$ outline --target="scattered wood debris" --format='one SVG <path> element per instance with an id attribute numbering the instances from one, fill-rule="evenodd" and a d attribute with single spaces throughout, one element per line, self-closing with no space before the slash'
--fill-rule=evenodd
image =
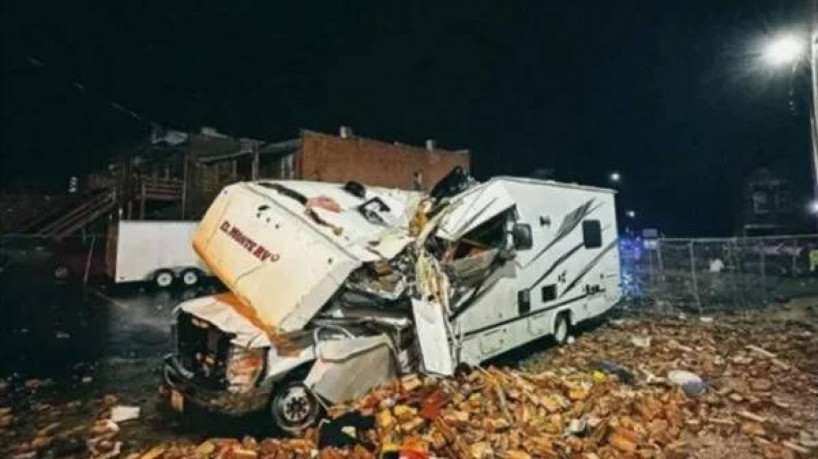
<path id="1" fill-rule="evenodd" d="M 735 457 L 763 459 L 818 457 L 818 340 L 811 330 L 779 324 L 760 327 L 752 318 L 716 318 L 711 322 L 696 320 L 626 320 L 585 333 L 571 346 L 550 349 L 522 363 L 522 368 L 478 368 L 443 379 L 414 373 L 374 390 L 351 405 L 330 407 L 329 417 L 337 421 L 344 416 L 370 420 L 366 428 L 338 428 L 350 436 L 344 446 L 329 445 L 318 427 L 295 439 L 212 438 L 199 443 L 132 444 L 109 417 L 119 401 L 113 396 L 100 399 L 97 417 L 83 429 L 67 431 L 58 417 L 39 423 L 28 439 L 10 450 L 8 457 L 19 459 L 45 457 L 70 448 L 69 457 L 120 459 L 271 459 L 275 458 L 364 459 L 389 458 L 563 458 L 606 459 L 624 457 L 649 458 L 702 458 Z M 703 391 L 691 392 L 667 375 L 676 370 L 701 378 Z M 19 414 L 10 407 L 0 407 L 0 430 L 17 428 Z M 31 408 L 33 413 L 48 413 L 56 408 L 40 402 Z M 650 337 L 650 347 L 634 346 L 633 336 Z M 122 424 L 124 430 L 139 421 Z"/>

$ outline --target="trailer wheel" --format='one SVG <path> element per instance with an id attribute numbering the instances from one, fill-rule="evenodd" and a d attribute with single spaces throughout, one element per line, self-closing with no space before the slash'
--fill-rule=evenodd
<path id="1" fill-rule="evenodd" d="M 171 270 L 163 269 L 155 272 L 153 277 L 153 281 L 156 287 L 163 289 L 170 287 L 174 281 L 174 274 Z"/>
<path id="2" fill-rule="evenodd" d="M 198 269 L 190 268 L 183 271 L 180 276 L 182 282 L 185 287 L 191 287 L 196 285 L 201 281 L 201 275 Z"/>
<path id="3" fill-rule="evenodd" d="M 568 312 L 560 312 L 557 316 L 555 320 L 554 333 L 554 338 L 558 345 L 563 345 L 567 343 L 570 337 L 570 331 L 571 325 L 570 320 L 570 316 Z"/>
<path id="4" fill-rule="evenodd" d="M 284 381 L 280 388 L 274 388 L 274 394 L 270 406 L 273 423 L 279 429 L 290 435 L 298 435 L 317 422 L 321 413 L 321 406 L 316 397 L 302 383 L 295 381 L 288 382 Z"/>
<path id="5" fill-rule="evenodd" d="M 65 281 L 71 277 L 71 273 L 70 269 L 66 266 L 59 263 L 54 269 L 53 274 L 55 280 L 60 281 Z"/>

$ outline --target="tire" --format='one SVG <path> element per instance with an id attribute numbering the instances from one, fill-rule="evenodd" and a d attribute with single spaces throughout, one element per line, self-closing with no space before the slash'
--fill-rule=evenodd
<path id="1" fill-rule="evenodd" d="M 274 387 L 274 392 L 269 409 L 274 427 L 290 435 L 296 436 L 317 423 L 321 416 L 322 408 L 315 396 L 300 382 L 294 381 L 290 382 L 283 382 L 280 387 Z"/>
<path id="2" fill-rule="evenodd" d="M 569 313 L 565 312 L 560 312 L 557 316 L 555 320 L 554 331 L 554 338 L 557 344 L 561 346 L 566 344 L 569 341 L 571 328 L 570 317 Z"/>
<path id="3" fill-rule="evenodd" d="M 166 269 L 162 269 L 155 272 L 153 278 L 153 282 L 156 287 L 161 289 L 165 289 L 171 287 L 175 279 L 174 273 L 171 271 Z"/>
<path id="4" fill-rule="evenodd" d="M 194 268 L 184 269 L 180 275 L 180 279 L 184 287 L 192 287 L 199 284 L 201 281 L 201 272 L 197 269 Z"/>

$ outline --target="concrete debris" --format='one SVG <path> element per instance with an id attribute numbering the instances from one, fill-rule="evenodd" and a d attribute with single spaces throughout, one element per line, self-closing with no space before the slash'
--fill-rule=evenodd
<path id="1" fill-rule="evenodd" d="M 814 355 L 815 338 L 797 335 L 782 327 L 767 335 L 742 322 L 720 321 L 703 329 L 699 321 L 635 321 L 581 335 L 572 349 L 550 349 L 540 359 L 523 362 L 524 369 L 478 368 L 443 378 L 414 372 L 375 388 L 353 402 L 329 407 L 329 421 L 292 439 L 212 438 L 196 443 L 129 444 L 123 431 L 142 422 L 117 423 L 117 397 L 111 394 L 93 404 L 99 415 L 82 431 L 69 432 L 59 418 L 39 423 L 31 436 L 16 444 L 5 457 L 27 458 L 72 456 L 112 459 L 184 459 L 352 458 L 371 459 L 384 457 L 425 458 L 445 457 L 482 458 L 563 458 L 604 459 L 622 457 L 658 458 L 685 457 L 799 458 L 814 457 L 818 449 L 818 397 L 809 394 L 818 361 Z M 634 332 L 647 326 L 652 337 L 651 352 L 629 345 Z M 731 447 L 731 456 L 702 455 L 702 438 Z M 770 359 L 745 346 L 749 341 L 793 364 L 787 371 L 773 365 Z M 692 398 L 683 389 L 685 383 L 708 381 L 710 390 Z M 75 401 L 36 412 L 43 417 L 51 410 L 69 412 Z M 344 353 L 326 347 L 326 358 L 339 358 Z M 0 416 L 15 416 L 11 407 L 0 408 Z M 366 346 L 355 350 L 358 356 L 366 353 Z M 683 347 L 695 348 L 696 354 L 687 353 Z"/>
<path id="2" fill-rule="evenodd" d="M 692 396 L 696 395 L 700 395 L 706 391 L 707 385 L 699 376 L 694 373 L 682 370 L 673 370 L 668 373 L 667 380 L 673 384 L 681 387 L 685 393 Z"/>
<path id="3" fill-rule="evenodd" d="M 641 348 L 650 348 L 651 338 L 650 336 L 632 336 L 631 339 L 631 343 L 635 346 Z"/>
<path id="4" fill-rule="evenodd" d="M 333 407 L 329 413 L 335 417 L 320 434 L 311 429 L 299 440 L 276 441 L 277 451 L 285 457 L 298 457 L 299 452 L 318 450 L 318 444 L 334 445 L 320 450 L 319 457 L 385 457 L 391 451 L 400 452 L 398 457 L 525 458 L 541 457 L 556 458 L 581 453 L 588 457 L 605 458 L 637 453 L 642 457 L 660 457 L 666 452 L 683 454 L 683 444 L 675 443 L 682 435 L 691 400 L 670 386 L 647 386 L 636 388 L 625 385 L 614 375 L 595 383 L 591 372 L 570 368 L 536 373 L 491 367 L 458 374 L 448 380 L 414 374 L 375 389 L 353 404 Z M 165 454 L 161 458 L 194 457 L 229 457 L 241 447 L 238 442 L 217 444 L 210 441 L 186 448 L 163 446 L 177 449 L 174 454 Z M 266 440 L 255 445 L 256 457 L 268 457 L 261 451 Z M 347 433 L 340 427 L 355 423 L 354 434 Z M 252 457 L 250 452 L 241 452 L 239 457 Z M 366 419 L 375 419 L 368 429 Z M 202 451 L 211 451 L 207 456 L 201 456 Z"/>
<path id="5" fill-rule="evenodd" d="M 378 386 L 352 401 L 328 407 L 329 427 L 310 429 L 292 439 L 223 438 L 170 440 L 156 430 L 137 440 L 136 429 L 156 427 L 147 412 L 141 412 L 138 419 L 125 422 L 121 408 L 133 415 L 132 398 L 122 393 L 80 401 L 46 398 L 43 381 L 18 378 L 0 399 L 0 456 L 19 459 L 52 458 L 160 459 L 381 458 L 490 457 L 520 459 L 543 458 L 611 459 L 619 457 L 658 458 L 806 458 L 818 456 L 818 396 L 815 376 L 818 372 L 818 337 L 786 323 L 768 323 L 749 314 L 742 317 L 721 317 L 708 324 L 695 319 L 626 320 L 579 334 L 571 348 L 548 348 L 522 363 L 522 368 L 461 368 L 450 377 L 413 372 Z M 319 348 L 323 359 L 331 363 L 366 355 L 376 347 L 350 339 Z M 651 336 L 649 348 L 633 346 L 633 336 Z M 707 391 L 692 394 L 686 386 L 705 382 Z M 711 444 L 722 445 L 728 454 L 716 454 L 706 448 Z M 81 417 L 79 430 L 70 424 Z M 75 388 L 88 389 L 75 380 Z M 147 402 L 138 401 L 147 410 Z"/>
<path id="6" fill-rule="evenodd" d="M 628 319 L 583 335 L 570 350 L 556 349 L 524 363 L 531 372 L 557 368 L 593 368 L 610 375 L 610 369 L 600 369 L 600 360 L 621 368 L 633 367 L 638 375 L 637 387 L 680 387 L 686 401 L 683 408 L 685 420 L 680 440 L 687 441 L 689 451 L 709 451 L 701 437 L 730 446 L 728 455 L 700 454 L 693 457 L 815 457 L 818 453 L 818 401 L 814 375 L 818 374 L 818 356 L 814 351 L 818 343 L 815 337 L 786 321 L 770 321 L 768 311 L 757 311 L 740 317 L 726 316 L 706 323 L 696 319 Z M 633 345 L 631 337 L 649 335 L 652 339 L 649 352 Z M 620 435 L 615 439 L 620 450 L 629 450 L 628 435 Z"/>
<path id="7" fill-rule="evenodd" d="M 111 413 L 110 417 L 111 421 L 115 423 L 119 423 L 131 420 L 138 419 L 140 415 L 140 407 L 136 406 L 117 405 L 111 408 Z"/>
<path id="8" fill-rule="evenodd" d="M 803 397 L 815 383 L 809 372 L 818 369 L 813 338 L 795 334 L 785 328 L 776 328 L 776 334 L 763 334 L 745 322 L 720 319 L 703 329 L 699 321 L 656 320 L 621 324 L 581 336 L 571 350 L 562 348 L 549 351 L 542 359 L 524 362 L 525 370 L 480 368 L 443 378 L 414 373 L 375 389 L 353 403 L 333 406 L 328 414 L 343 426 L 351 420 L 372 419 L 372 428 L 357 426 L 338 446 L 319 448 L 319 432 L 311 429 L 297 440 L 274 440 L 279 457 L 360 458 L 390 457 L 527 458 L 552 458 L 573 457 L 591 459 L 626 457 L 654 458 L 687 457 L 799 458 L 814 457 L 818 450 L 818 396 Z M 266 457 L 263 447 L 267 439 L 248 449 L 245 442 L 210 441 L 188 447 L 162 445 L 170 453 L 161 459 L 233 457 L 228 454 L 242 448 L 238 457 Z M 758 351 L 745 346 L 751 339 L 760 348 L 798 364 L 786 371 L 773 365 L 769 356 L 754 358 Z M 651 329 L 651 352 L 629 345 L 633 331 L 646 326 Z M 708 391 L 691 397 L 683 390 L 685 385 L 703 383 L 707 380 Z M 728 456 L 708 455 L 708 441 L 729 448 Z M 798 400 L 802 402 L 784 409 L 771 402 L 775 399 Z"/>

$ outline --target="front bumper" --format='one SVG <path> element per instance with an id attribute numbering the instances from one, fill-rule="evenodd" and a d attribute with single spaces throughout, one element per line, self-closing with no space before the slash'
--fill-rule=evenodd
<path id="1" fill-rule="evenodd" d="M 236 393 L 225 390 L 215 390 L 202 388 L 185 377 L 174 355 L 167 355 L 164 360 L 162 375 L 162 393 L 167 396 L 167 400 L 176 411 L 182 411 L 188 403 L 210 412 L 232 416 L 238 416 L 259 411 L 265 408 L 269 400 L 271 392 L 271 387 L 256 387 L 246 392 Z"/>

